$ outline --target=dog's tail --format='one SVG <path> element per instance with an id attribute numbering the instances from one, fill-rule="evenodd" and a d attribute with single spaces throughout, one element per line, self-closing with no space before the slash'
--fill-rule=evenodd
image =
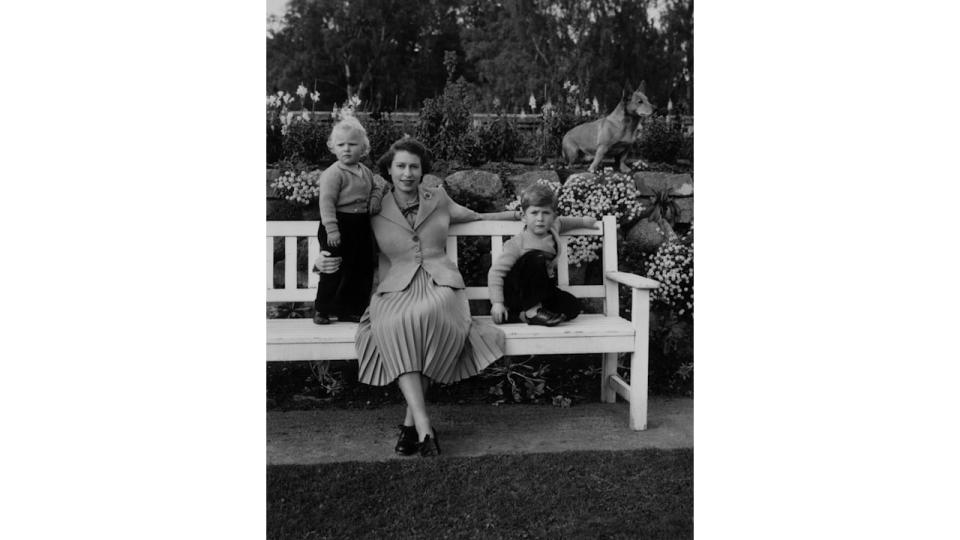
<path id="1" fill-rule="evenodd" d="M 568 166 L 572 165 L 577 161 L 579 151 L 577 146 L 574 142 L 569 132 L 562 137 L 561 148 L 561 154 Z"/>

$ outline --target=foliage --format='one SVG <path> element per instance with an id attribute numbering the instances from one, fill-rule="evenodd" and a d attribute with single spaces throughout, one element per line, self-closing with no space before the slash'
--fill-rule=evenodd
<path id="1" fill-rule="evenodd" d="M 371 114 L 364 126 L 367 132 L 368 138 L 370 142 L 370 157 L 373 163 L 388 150 L 390 146 L 404 135 L 404 130 L 398 125 L 392 121 L 389 114 Z M 374 172 L 379 175 L 379 170 Z"/>
<path id="2" fill-rule="evenodd" d="M 484 161 L 510 161 L 515 157 L 521 144 L 520 135 L 515 123 L 499 113 L 492 122 L 482 124 L 478 129 L 478 136 Z"/>
<path id="3" fill-rule="evenodd" d="M 330 162 L 334 158 L 325 144 L 329 135 L 329 127 L 322 123 L 298 115 L 289 122 L 284 132 L 282 147 L 282 155 L 286 158 L 299 158 L 315 166 Z"/>
<path id="4" fill-rule="evenodd" d="M 288 200 L 298 202 L 302 204 L 310 204 L 318 199 L 320 189 L 319 180 L 322 171 L 318 169 L 311 171 L 298 171 L 290 170 L 282 172 L 279 177 L 271 183 L 271 187 L 275 188 L 280 196 Z"/>
<path id="5" fill-rule="evenodd" d="M 312 376 L 324 393 L 332 397 L 337 395 L 342 391 L 344 384 L 342 372 L 331 372 L 330 362 L 322 361 L 313 361 L 309 363 Z"/>
<path id="6" fill-rule="evenodd" d="M 480 100 L 487 104 L 498 98 L 506 110 L 519 111 L 533 94 L 541 101 L 559 94 L 563 81 L 575 81 L 587 96 L 596 97 L 603 112 L 614 108 L 624 83 L 638 84 L 640 77 L 647 79 L 649 98 L 663 108 L 670 99 L 677 108 L 692 114 L 693 78 L 693 29 L 692 0 L 563 0 L 556 2 L 485 2 L 478 0 L 444 0 L 398 4 L 394 1 L 368 0 L 341 2 L 334 0 L 290 0 L 281 29 L 267 33 L 267 91 L 290 90 L 306 80 L 325 105 L 343 101 L 349 95 L 359 94 L 374 110 L 415 110 L 425 98 L 435 96 L 449 78 L 443 64 L 443 50 L 454 50 L 461 60 L 458 74 L 477 86 Z M 648 13 L 655 3 L 663 6 L 656 21 Z"/>
<path id="7" fill-rule="evenodd" d="M 646 160 L 655 162 L 674 163 L 687 144 L 687 140 L 684 136 L 682 130 L 670 124 L 662 117 L 653 117 L 644 122 L 642 133 L 638 146 L 640 155 Z"/>
<path id="8" fill-rule="evenodd" d="M 651 20 L 647 10 L 655 5 L 654 0 L 564 0 L 557 2 L 514 2 L 480 3 L 464 17 L 461 35 L 467 64 L 474 66 L 484 93 L 499 97 L 508 108 L 515 109 L 524 106 L 531 94 L 545 101 L 547 96 L 558 95 L 563 81 L 573 81 L 582 87 L 585 94 L 597 98 L 603 111 L 612 109 L 619 98 L 624 83 L 636 85 L 641 77 L 648 81 L 648 95 L 654 103 L 665 106 L 670 98 L 676 104 L 692 100 L 692 92 L 678 92 L 682 82 L 692 78 L 692 9 L 684 9 L 693 1 L 683 0 L 665 3 L 660 23 Z"/>
<path id="9" fill-rule="evenodd" d="M 424 100 L 420 113 L 416 136 L 433 151 L 435 157 L 439 159 L 452 159 L 461 156 L 461 147 L 464 143 L 471 126 L 470 107 L 472 103 L 465 80 L 462 77 L 456 81 L 449 80 L 440 96 Z M 447 58 L 448 62 L 452 59 L 448 52 Z"/>
<path id="10" fill-rule="evenodd" d="M 267 319 L 279 319 L 306 318 L 312 315 L 312 305 L 293 302 L 287 302 L 268 306 Z"/>
<path id="11" fill-rule="evenodd" d="M 459 47 L 457 20 L 452 9 L 458 2 L 451 1 L 403 3 L 380 0 L 359 0 L 348 2 L 336 0 L 289 0 L 281 29 L 267 35 L 267 91 L 292 88 L 300 81 L 309 81 L 325 104 L 337 103 L 357 94 L 375 110 L 393 110 L 396 104 L 410 110 L 425 97 L 435 94 L 444 84 L 441 51 Z"/>
<path id="12" fill-rule="evenodd" d="M 651 393 L 693 395 L 693 303 L 692 295 L 693 261 L 692 242 L 688 245 L 684 244 L 692 239 L 692 228 L 679 242 L 667 242 L 656 255 L 644 254 L 627 241 L 619 251 L 619 265 L 622 270 L 646 276 L 661 282 L 661 286 L 651 292 L 651 314 L 649 348 L 650 373 L 649 380 Z M 630 318 L 632 314 L 632 298 L 628 288 L 620 287 L 621 317 Z M 629 370 L 624 370 L 623 376 L 629 377 Z"/>
<path id="13" fill-rule="evenodd" d="M 676 311 L 678 315 L 689 318 L 693 317 L 693 245 L 686 245 L 678 241 L 670 241 L 661 245 L 650 259 L 646 266 L 646 276 L 659 282 L 661 286 L 651 291 L 651 301 Z"/>
<path id="14" fill-rule="evenodd" d="M 595 176 L 587 174 L 571 176 L 561 188 L 558 199 L 559 214 L 565 216 L 591 216 L 599 220 L 605 215 L 615 215 L 619 228 L 625 228 L 636 221 L 643 209 L 640 200 L 640 195 L 632 178 L 628 175 L 617 172 L 604 172 Z M 598 252 L 601 248 L 601 238 L 594 236 L 576 236 L 568 241 L 570 264 L 577 265 L 599 259 Z"/>
<path id="15" fill-rule="evenodd" d="M 546 363 L 533 363 L 534 356 L 532 355 L 522 360 L 516 360 L 516 357 L 506 356 L 482 372 L 482 378 L 495 382 L 489 389 L 489 393 L 496 398 L 495 404 L 500 404 L 506 402 L 508 397 L 515 403 L 526 401 L 537 403 L 546 390 L 545 376 L 550 368 Z"/>
<path id="16" fill-rule="evenodd" d="M 535 155 L 540 163 L 561 156 L 562 137 L 572 128 L 582 123 L 590 121 L 602 116 L 597 99 L 589 100 L 583 93 L 579 86 L 568 81 L 564 81 L 562 97 L 555 106 L 550 100 L 540 106 L 541 122 L 537 130 L 537 138 L 539 143 Z M 532 111 L 536 111 L 536 100 L 532 94 L 528 105 Z"/>

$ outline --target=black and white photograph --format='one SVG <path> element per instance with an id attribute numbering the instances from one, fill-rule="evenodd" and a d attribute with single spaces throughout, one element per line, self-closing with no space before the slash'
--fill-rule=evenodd
<path id="1" fill-rule="evenodd" d="M 556 538 L 690 538 L 693 530 L 694 248 L 693 0 L 434 2 L 291 0 L 268 3 L 267 72 L 267 530 L 269 538 Z"/>
<path id="2" fill-rule="evenodd" d="M 7 4 L 0 41 L 5 70 L 3 247 L 0 403 L 3 437 L 0 538 L 208 539 L 523 538 L 947 539 L 960 537 L 955 492 L 960 481 L 955 330 L 960 293 L 955 243 L 956 167 L 958 9 L 948 3 L 641 0 L 288 0 L 139 3 L 50 1 Z"/>

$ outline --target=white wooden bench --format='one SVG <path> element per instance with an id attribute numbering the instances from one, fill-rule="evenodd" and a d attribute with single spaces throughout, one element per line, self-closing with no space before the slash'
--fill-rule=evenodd
<path id="1" fill-rule="evenodd" d="M 603 298 L 603 314 L 582 314 L 574 320 L 554 327 L 530 326 L 522 323 L 500 325 L 506 336 L 506 355 L 555 354 L 585 354 L 602 353 L 601 401 L 612 403 L 618 394 L 629 402 L 629 427 L 635 430 L 647 429 L 649 291 L 659 285 L 656 281 L 633 274 L 617 271 L 617 247 L 616 222 L 614 216 L 605 216 L 599 229 L 579 229 L 567 232 L 562 236 L 585 235 L 602 235 L 603 285 L 569 285 L 566 245 L 561 246 L 558 263 L 558 286 L 580 298 Z M 357 323 L 337 323 L 326 326 L 314 325 L 309 318 L 267 319 L 267 361 L 309 361 L 356 359 L 354 344 Z M 318 276 L 304 267 L 299 272 L 309 274 L 307 288 L 297 287 L 297 239 L 307 237 L 307 265 L 311 265 L 319 254 L 319 245 L 315 235 L 319 224 L 314 221 L 296 222 L 267 222 L 267 302 L 314 302 Z M 502 221 L 479 221 L 450 226 L 446 254 L 457 261 L 457 237 L 476 236 L 491 237 L 491 254 L 494 259 L 501 253 L 504 239 L 520 232 L 521 223 Z M 284 238 L 284 288 L 274 288 L 274 240 L 277 236 Z M 632 288 L 632 321 L 620 318 L 618 288 L 621 284 Z M 629 385 L 617 373 L 618 353 L 631 353 Z M 469 299 L 489 299 L 488 287 L 470 286 L 465 289 Z"/>

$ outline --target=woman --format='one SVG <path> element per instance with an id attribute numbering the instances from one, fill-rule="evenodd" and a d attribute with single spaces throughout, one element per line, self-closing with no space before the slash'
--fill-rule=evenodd
<path id="1" fill-rule="evenodd" d="M 415 139 L 405 138 L 393 144 L 378 162 L 382 176 L 392 180 L 394 190 L 384 196 L 381 213 L 371 217 L 371 224 L 380 253 L 379 284 L 359 324 L 356 339 L 360 382 L 377 386 L 386 385 L 396 380 L 407 404 L 406 414 L 396 447 L 398 454 L 427 456 L 440 454 L 436 433 L 427 414 L 424 395 L 430 381 L 449 383 L 476 375 L 504 354 L 504 337 L 502 331 L 491 324 L 476 323 L 472 320 L 462 278 L 455 263 L 446 256 L 445 249 L 449 224 L 486 219 L 515 219 L 515 212 L 480 214 L 464 207 L 451 200 L 442 189 L 421 186 L 422 176 L 430 172 L 431 160 L 427 149 Z M 322 257 L 316 265 L 325 271 Z"/>

